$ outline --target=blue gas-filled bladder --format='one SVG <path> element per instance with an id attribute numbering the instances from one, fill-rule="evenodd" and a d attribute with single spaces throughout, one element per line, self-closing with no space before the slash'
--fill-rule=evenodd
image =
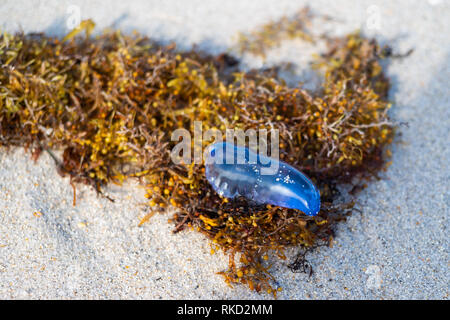
<path id="1" fill-rule="evenodd" d="M 320 195 L 318 190 L 312 182 L 306 175 L 284 162 L 258 154 L 247 148 L 224 142 L 219 142 L 209 146 L 205 160 L 205 171 L 207 180 L 218 194 L 227 198 L 233 198 L 241 196 L 261 204 L 268 204 L 300 210 L 308 215 L 316 215 L 320 209 Z M 272 171 L 270 175 L 266 173 Z"/>

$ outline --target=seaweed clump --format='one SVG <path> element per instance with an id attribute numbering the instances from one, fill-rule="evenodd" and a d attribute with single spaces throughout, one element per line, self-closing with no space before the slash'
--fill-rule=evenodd
<path id="1" fill-rule="evenodd" d="M 276 46 L 280 45 L 283 40 L 299 39 L 311 43 L 315 42 L 315 37 L 312 33 L 311 26 L 313 15 L 309 8 L 306 7 L 296 12 L 293 16 L 283 16 L 279 19 L 268 23 L 249 33 L 239 33 L 238 35 L 237 48 L 240 53 L 250 53 L 259 56 L 265 57 L 267 50 Z"/>
<path id="2" fill-rule="evenodd" d="M 366 39 L 357 32 L 341 38 L 329 39 L 329 50 L 316 60 L 316 66 L 325 75 L 322 87 L 316 92 L 289 87 L 275 74 L 262 71 L 234 72 L 236 60 L 228 55 L 213 56 L 194 51 L 178 52 L 173 45 L 161 46 L 136 33 L 128 36 L 116 31 L 93 37 L 75 36 L 82 30 L 90 31 L 94 24 L 88 21 L 61 40 L 40 34 L 1 34 L 0 42 L 0 146 L 23 146 L 32 150 L 36 159 L 43 150 L 62 150 L 62 159 L 55 158 L 60 173 L 70 176 L 71 181 L 89 184 L 100 193 L 103 186 L 111 182 L 119 184 L 129 178 L 137 178 L 145 188 L 151 212 L 165 212 L 168 206 L 175 212 L 171 218 L 177 232 L 187 227 L 199 231 L 212 241 L 213 251 L 219 248 L 230 256 L 229 269 L 221 272 L 226 282 L 247 284 L 252 290 L 264 291 L 277 295 L 277 282 L 270 273 L 269 256 L 274 255 L 286 260 L 285 251 L 288 247 L 314 248 L 318 243 L 329 244 L 333 237 L 334 225 L 352 211 L 353 202 L 338 203 L 337 185 L 372 176 L 383 166 L 383 151 L 392 141 L 394 131 L 386 113 L 391 106 L 386 99 L 389 83 L 380 65 L 386 51 L 374 40 Z M 171 141 L 170 134 L 179 127 L 194 132 L 194 121 L 202 121 L 204 130 L 277 128 L 280 134 L 280 157 L 307 174 L 320 187 L 322 207 L 317 217 L 308 217 L 296 210 L 251 204 L 244 199 L 230 201 L 217 195 L 206 181 L 202 164 L 175 164 L 170 161 L 170 152 L 176 142 Z M 303 265 L 301 261 L 295 261 L 291 266 L 296 271 Z M 212 141 L 203 141 L 203 148 Z"/>

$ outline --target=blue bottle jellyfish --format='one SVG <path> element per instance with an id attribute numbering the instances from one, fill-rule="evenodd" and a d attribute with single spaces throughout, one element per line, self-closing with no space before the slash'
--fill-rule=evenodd
<path id="1" fill-rule="evenodd" d="M 307 215 L 317 215 L 320 209 L 320 195 L 318 190 L 308 177 L 296 169 L 284 162 L 258 154 L 247 148 L 224 142 L 218 142 L 209 147 L 205 161 L 205 172 L 207 180 L 218 194 L 227 198 L 233 198 L 241 196 L 261 204 L 269 204 L 303 211 Z M 272 174 L 266 174 L 262 172 L 270 167 L 275 168 Z"/>

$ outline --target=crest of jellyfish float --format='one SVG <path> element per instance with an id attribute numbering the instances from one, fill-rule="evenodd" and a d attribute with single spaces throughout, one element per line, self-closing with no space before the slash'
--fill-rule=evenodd
<path id="1" fill-rule="evenodd" d="M 288 164 L 282 161 L 259 154 L 247 148 L 228 143 L 220 142 L 210 145 L 205 162 L 205 174 L 208 181 L 219 195 L 229 198 L 234 198 L 242 196 L 259 204 L 270 204 L 282 207 L 301 210 L 308 215 L 315 216 L 320 210 L 320 195 L 318 190 L 309 178 L 304 174 Z"/>

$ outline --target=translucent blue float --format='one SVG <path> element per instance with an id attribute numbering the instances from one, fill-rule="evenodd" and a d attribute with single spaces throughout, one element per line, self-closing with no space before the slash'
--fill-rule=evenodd
<path id="1" fill-rule="evenodd" d="M 205 172 L 207 180 L 218 194 L 227 198 L 233 198 L 241 196 L 261 204 L 270 204 L 283 207 L 300 210 L 308 215 L 316 215 L 320 209 L 320 195 L 318 190 L 308 177 L 296 169 L 284 162 L 258 154 L 245 147 L 241 147 L 225 142 L 212 144 L 207 151 L 205 161 Z M 270 168 L 275 168 L 270 175 L 266 173 Z"/>

